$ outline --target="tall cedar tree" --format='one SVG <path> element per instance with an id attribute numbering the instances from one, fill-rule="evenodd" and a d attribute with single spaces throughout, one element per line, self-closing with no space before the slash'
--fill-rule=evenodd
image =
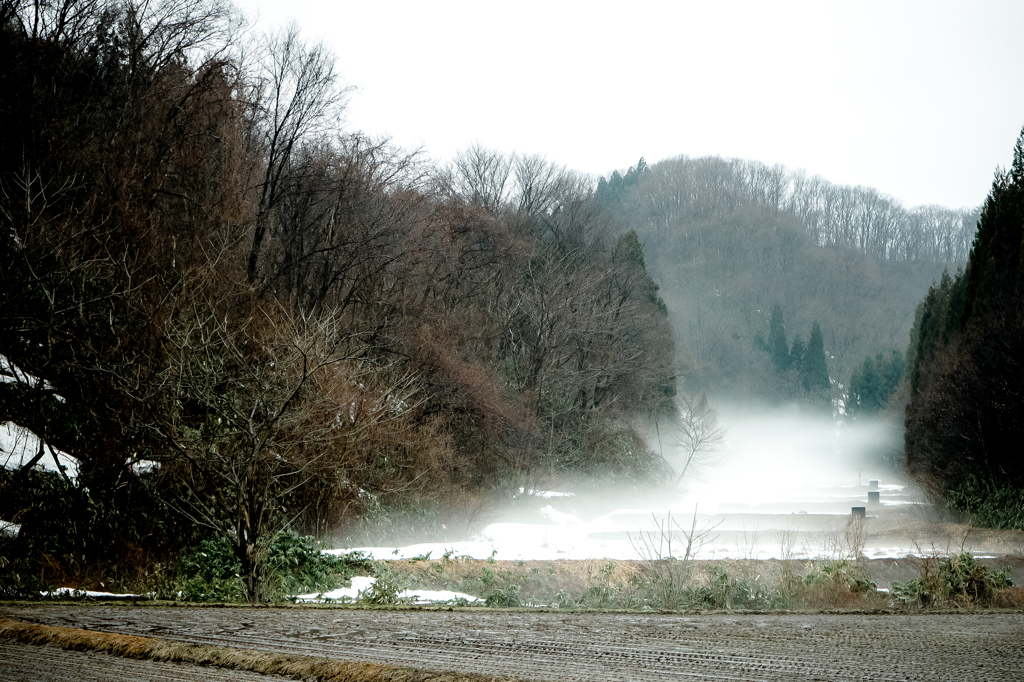
<path id="1" fill-rule="evenodd" d="M 827 391 L 830 387 L 830 383 L 824 348 L 823 336 L 819 323 L 814 321 L 807 346 L 803 354 L 800 370 L 801 381 L 804 389 L 810 392 L 819 391 Z"/>
<path id="2" fill-rule="evenodd" d="M 903 375 L 905 364 L 903 353 L 894 350 L 887 356 L 879 352 L 874 358 L 867 356 L 862 365 L 852 372 L 846 405 L 846 412 L 852 416 L 856 416 L 876 413 L 886 407 L 899 382 Z"/>
<path id="3" fill-rule="evenodd" d="M 941 283 L 931 288 L 921 306 L 911 377 L 911 394 L 906 417 L 905 449 L 909 471 L 939 498 L 953 496 L 967 512 L 1007 486 L 1024 487 L 1024 462 L 1018 446 L 1024 436 L 1024 423 L 1021 416 L 1024 394 L 1020 379 L 1024 358 L 1024 311 L 1021 255 L 1024 236 L 1024 130 L 1015 147 L 1013 163 L 1009 172 L 998 172 L 982 212 L 967 268 L 953 280 L 944 274 Z M 966 486 L 974 492 L 972 497 L 955 494 Z"/>
<path id="4" fill-rule="evenodd" d="M 768 351 L 771 356 L 777 372 L 783 373 L 789 368 L 791 359 L 786 338 L 782 309 L 779 305 L 775 305 L 771 313 L 768 343 Z"/>

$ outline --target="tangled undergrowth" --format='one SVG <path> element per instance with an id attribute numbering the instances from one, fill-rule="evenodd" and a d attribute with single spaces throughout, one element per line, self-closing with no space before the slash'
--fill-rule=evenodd
<path id="1" fill-rule="evenodd" d="M 1013 586 L 1008 567 L 994 571 L 965 553 L 945 559 L 910 559 L 922 574 L 906 583 L 893 581 L 891 590 L 879 590 L 867 562 L 844 559 L 813 561 L 683 561 L 669 558 L 658 562 L 596 560 L 574 561 L 495 561 L 445 555 L 433 561 L 430 556 L 387 562 L 387 574 L 404 576 L 403 584 L 412 588 L 449 590 L 480 595 L 487 607 L 539 607 L 588 610 L 765 610 L 927 608 L 1024 607 L 1024 589 Z"/>
<path id="2" fill-rule="evenodd" d="M 304 537 L 292 532 L 280 532 L 271 545 L 266 563 L 268 591 L 271 601 L 281 602 L 296 594 L 325 592 L 347 585 L 354 574 L 371 572 L 373 563 L 357 552 L 339 556 L 320 552 L 322 546 L 312 537 Z M 197 602 L 228 602 L 245 601 L 245 591 L 239 563 L 232 550 L 223 540 L 204 540 L 182 558 L 176 568 L 156 576 L 153 594 L 156 598 Z"/>
<path id="3" fill-rule="evenodd" d="M 891 592 L 892 598 L 903 605 L 919 607 L 933 606 L 987 606 L 992 605 L 1016 608 L 1024 606 L 1024 595 L 1019 587 L 1015 587 L 1009 576 L 1009 566 L 995 571 L 976 560 L 970 553 L 962 552 L 944 559 L 932 558 L 922 559 L 920 576 L 905 582 L 893 582 Z"/>
<path id="4" fill-rule="evenodd" d="M 871 572 L 879 570 L 879 562 L 845 558 L 810 561 L 788 560 L 740 560 L 700 561 L 672 558 L 626 561 L 602 560 L 516 561 L 480 560 L 447 552 L 434 560 L 429 553 L 409 560 L 373 561 L 357 552 L 342 555 L 324 554 L 315 539 L 282 532 L 271 546 L 267 578 L 273 603 L 294 602 L 294 595 L 324 593 L 349 585 L 354 575 L 373 576 L 376 581 L 352 601 L 365 606 L 399 605 L 409 601 L 403 590 L 446 590 L 478 596 L 480 601 L 453 600 L 452 606 L 483 605 L 502 608 L 533 607 L 586 610 L 748 610 L 986 608 L 1024 608 L 1024 588 L 1014 586 L 1009 567 L 995 568 L 965 552 L 945 557 L 903 558 L 900 575 L 889 575 L 890 589 L 879 589 Z M 225 542 L 202 541 L 173 566 L 158 567 L 138 592 L 160 600 L 235 603 L 246 601 L 238 562 Z"/>

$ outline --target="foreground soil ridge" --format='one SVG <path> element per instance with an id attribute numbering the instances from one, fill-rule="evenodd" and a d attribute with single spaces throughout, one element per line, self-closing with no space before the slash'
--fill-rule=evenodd
<path id="1" fill-rule="evenodd" d="M 134 635 L 107 633 L 75 628 L 59 627 L 0 618 L 0 640 L 38 646 L 51 646 L 73 651 L 90 651 L 135 659 L 218 667 L 320 682 L 516 682 L 522 678 L 499 677 L 427 671 L 387 664 L 336 660 L 299 655 L 271 653 L 249 649 L 190 644 Z"/>
<path id="2" fill-rule="evenodd" d="M 949 612 L 868 613 L 708 614 L 612 613 L 515 609 L 364 609 L 315 607 L 258 608 L 240 607 L 198 608 L 93 604 L 1 605 L 0 642 L 20 632 L 27 641 L 47 642 L 53 633 L 66 632 L 69 645 L 78 637 L 126 635 L 124 648 L 165 645 L 165 660 L 204 663 L 211 667 L 191 666 L 194 677 L 175 677 L 193 682 L 233 659 L 246 668 L 308 679 L 363 680 L 458 680 L 529 679 L 556 682 L 672 682 L 681 679 L 762 682 L 825 680 L 891 682 L 1019 682 L 1024 665 L 1024 614 L 992 609 Z M 54 630 L 38 630 L 28 623 L 53 626 Z M 331 668 L 332 662 L 365 661 Z M 253 674 L 224 668 L 225 675 Z M 111 676 L 91 680 L 131 679 Z M 36 677 L 8 678 L 19 682 Z"/>

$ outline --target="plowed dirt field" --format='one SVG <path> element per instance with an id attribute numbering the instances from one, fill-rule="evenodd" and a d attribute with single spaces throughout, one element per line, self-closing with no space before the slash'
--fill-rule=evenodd
<path id="1" fill-rule="evenodd" d="M 156 637 L 179 641 L 344 659 L 398 664 L 422 669 L 467 672 L 548 680 L 839 680 L 906 681 L 1024 680 L 1024 613 L 927 614 L 789 614 L 779 615 L 733 614 L 685 615 L 499 611 L 378 611 L 329 608 L 180 608 L 116 606 L 38 605 L 0 608 L 0 616 L 51 625 Z"/>

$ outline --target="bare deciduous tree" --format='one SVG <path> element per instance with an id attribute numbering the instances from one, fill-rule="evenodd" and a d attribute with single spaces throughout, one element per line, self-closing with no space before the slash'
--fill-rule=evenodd
<path id="1" fill-rule="evenodd" d="M 685 476 L 700 465 L 709 463 L 713 454 L 721 447 L 725 440 L 726 430 L 719 425 L 717 412 L 710 406 L 706 394 L 702 393 L 698 398 L 683 395 L 678 398 L 680 405 L 678 420 L 680 433 L 679 441 L 681 463 L 676 467 L 677 471 L 675 485 L 679 485 Z"/>
<path id="2" fill-rule="evenodd" d="M 475 144 L 457 156 L 452 167 L 442 182 L 452 192 L 465 198 L 467 202 L 479 206 L 496 217 L 508 203 L 511 187 L 510 179 L 513 171 L 514 158 Z"/>
<path id="3" fill-rule="evenodd" d="M 250 282 L 255 282 L 264 240 L 275 209 L 293 187 L 291 182 L 299 171 L 294 162 L 301 148 L 334 133 L 349 89 L 341 86 L 335 68 L 334 55 L 322 44 L 308 44 L 301 39 L 297 25 L 293 23 L 280 32 L 270 36 L 257 56 L 258 74 L 250 94 L 252 118 L 249 129 L 249 144 L 253 153 L 262 159 L 262 170 L 253 188 L 257 191 L 255 225 L 247 262 L 247 275 Z"/>
<path id="4" fill-rule="evenodd" d="M 652 579 L 653 597 L 661 608 L 677 609 L 685 605 L 685 590 L 692 576 L 692 562 L 704 546 L 715 542 L 718 536 L 714 533 L 719 524 L 706 524 L 698 529 L 696 505 L 688 528 L 680 524 L 678 520 L 674 519 L 670 510 L 663 519 L 652 513 L 655 531 L 643 531 L 628 536 L 631 544 L 645 570 Z"/>
<path id="5" fill-rule="evenodd" d="M 258 305 L 238 319 L 216 301 L 200 296 L 184 312 L 168 335 L 172 356 L 165 378 L 167 407 L 157 428 L 173 447 L 174 455 L 188 463 L 187 495 L 180 508 L 195 523 L 211 529 L 230 542 L 240 562 L 248 599 L 255 603 L 265 599 L 265 560 L 274 536 L 302 511 L 283 507 L 304 480 L 302 473 L 346 452 L 346 441 L 372 427 L 400 418 L 406 411 L 414 408 L 416 384 L 411 375 L 394 377 L 377 364 L 367 364 L 359 335 L 342 329 L 336 316 L 325 314 L 314 319 L 293 317 L 281 307 Z M 388 386 L 377 385 L 391 375 L 395 380 Z"/>

